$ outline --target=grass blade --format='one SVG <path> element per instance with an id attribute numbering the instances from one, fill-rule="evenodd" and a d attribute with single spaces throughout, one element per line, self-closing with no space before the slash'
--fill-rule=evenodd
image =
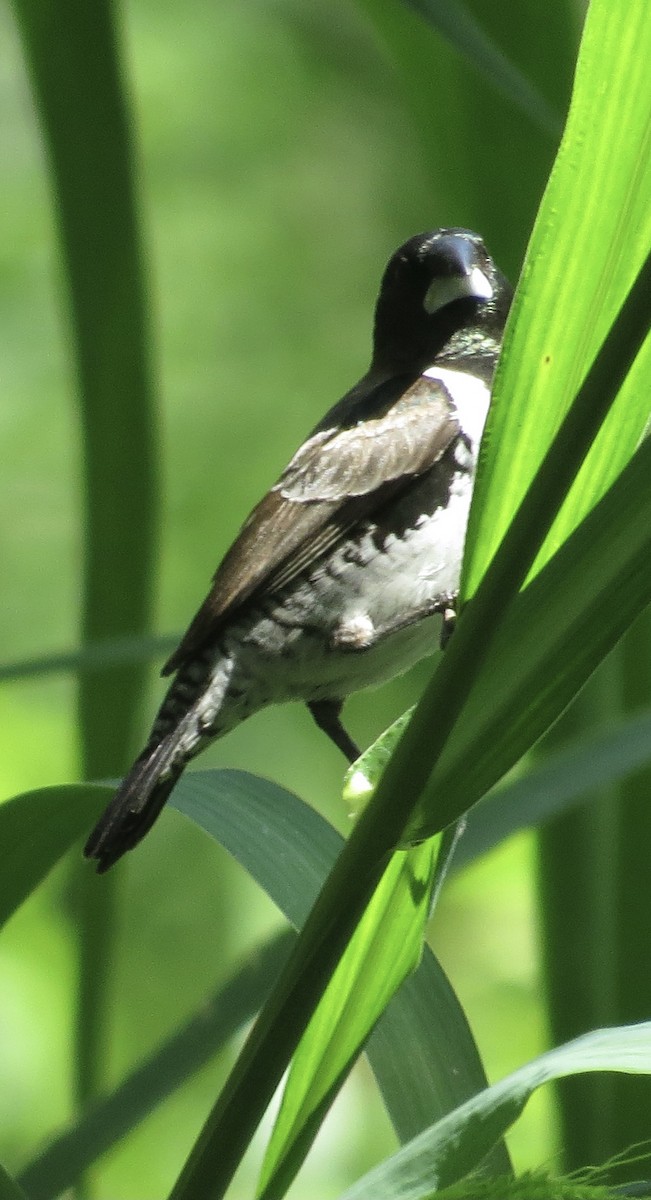
<path id="1" fill-rule="evenodd" d="M 0 682 L 5 682 L 54 674 L 104 670 L 127 665 L 148 663 L 152 658 L 167 656 L 180 641 L 180 634 L 155 636 L 139 635 L 116 638 L 106 638 L 96 642 L 89 642 L 77 650 L 52 654 L 0 664 Z"/>
<path id="2" fill-rule="evenodd" d="M 128 111 L 123 91 L 114 7 L 110 0 L 99 0 L 90 7 L 79 0 L 64 0 L 55 7 L 32 0 L 14 0 L 48 151 L 70 302 L 83 436 L 84 500 L 84 557 L 82 637 L 92 641 L 147 631 L 151 619 L 158 520 L 157 452 L 148 344 L 148 318 L 142 268 Z M 82 1103 L 99 1088 L 102 1073 L 116 881 L 100 888 L 87 872 L 77 880 L 79 945 L 78 1044 L 75 1059 L 77 1097 Z M 90 667 L 80 674 L 78 700 L 83 778 L 101 778 L 123 770 L 131 754 L 146 678 L 146 663 L 96 672 Z"/>
<path id="3" fill-rule="evenodd" d="M 495 43 L 466 6 L 455 0 L 405 0 L 408 4 L 441 34 L 457 50 L 466 57 L 491 85 L 526 115 L 528 119 L 546 135 L 555 140 L 560 135 L 562 128 L 561 114 L 555 111 L 544 96 Z"/>
<path id="4" fill-rule="evenodd" d="M 651 1022 L 638 1025 L 595 1031 L 539 1057 L 478 1095 L 382 1163 L 346 1192 L 342 1200 L 415 1200 L 432 1196 L 432 1192 L 458 1181 L 479 1165 L 496 1140 L 502 1136 L 519 1116 L 534 1090 L 550 1081 L 580 1072 L 615 1071 L 645 1074 L 651 1073 Z"/>
<path id="5" fill-rule="evenodd" d="M 438 838 L 393 856 L 342 958 L 294 1056 L 278 1114 L 264 1160 L 258 1194 L 266 1200 L 283 1196 L 306 1156 L 327 1111 L 366 1039 L 404 978 L 413 971 L 420 957 L 429 910 Z"/>
<path id="6" fill-rule="evenodd" d="M 148 320 L 136 206 L 131 131 L 123 84 L 113 4 L 100 0 L 90 9 L 78 0 L 65 0 L 54 10 L 33 0 L 14 0 L 50 161 L 70 302 L 83 431 L 85 492 L 83 636 L 93 641 L 145 632 L 150 622 L 158 525 L 157 442 L 152 394 Z M 82 682 L 80 709 L 88 777 L 118 773 L 128 757 L 145 678 L 144 672 L 116 666 L 112 674 L 99 678 L 89 669 Z"/>
<path id="7" fill-rule="evenodd" d="M 534 474 L 651 247 L 651 98 L 645 65 L 651 53 L 651 8 L 642 0 L 628 7 L 625 26 L 616 5 L 594 2 L 587 19 L 567 126 L 536 222 L 501 357 L 470 516 L 462 590 L 466 597 L 474 592 Z M 562 542 L 607 489 L 631 455 L 649 418 L 648 379 L 651 368 L 651 338 L 639 357 L 539 557 L 536 570 Z M 648 301 L 642 292 L 638 300 L 648 329 Z"/>
<path id="8" fill-rule="evenodd" d="M 259 883 L 296 927 L 301 927 L 343 845 L 341 837 L 313 809 L 274 784 L 239 771 L 191 772 L 179 782 L 173 803 L 219 841 Z M 397 1134 L 405 1140 L 485 1084 L 480 1057 L 461 1007 L 433 953 L 426 946 L 419 969 L 404 983 L 369 1039 L 367 1052 Z M 509 1171 L 508 1157 L 500 1153 L 499 1166 L 502 1172 Z M 455 1072 L 448 1071 L 449 1055 L 454 1056 Z"/>
<path id="9" fill-rule="evenodd" d="M 541 825 L 574 807 L 589 802 L 591 791 L 617 783 L 651 762 L 651 710 L 647 709 L 600 730 L 568 739 L 567 734 L 554 753 L 547 741 L 548 753 L 533 762 L 522 776 L 498 788 L 469 813 L 465 831 L 455 851 L 451 869 L 458 871 L 520 830 Z M 576 843 L 572 842 L 574 859 L 576 859 Z"/>

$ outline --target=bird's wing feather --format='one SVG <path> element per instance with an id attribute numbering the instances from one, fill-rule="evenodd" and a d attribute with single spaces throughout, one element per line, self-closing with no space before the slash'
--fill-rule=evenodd
<path id="1" fill-rule="evenodd" d="M 445 387 L 422 377 L 379 416 L 344 428 L 321 428 L 301 446 L 274 487 L 254 509 L 214 576 L 212 588 L 178 647 L 163 669 L 164 675 L 173 672 L 202 648 L 243 603 L 255 595 L 268 594 L 283 587 L 336 544 L 352 527 L 375 511 L 389 496 L 434 465 L 460 431 Z"/>

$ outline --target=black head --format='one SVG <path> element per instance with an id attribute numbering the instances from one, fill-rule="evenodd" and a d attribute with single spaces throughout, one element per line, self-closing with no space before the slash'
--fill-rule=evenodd
<path id="1" fill-rule="evenodd" d="M 496 267 L 479 236 L 465 229 L 442 229 L 413 236 L 390 259 L 383 278 L 375 314 L 373 369 L 390 375 L 419 373 L 438 359 L 451 360 L 462 355 L 495 354 L 500 343 L 512 296 L 511 286 Z"/>

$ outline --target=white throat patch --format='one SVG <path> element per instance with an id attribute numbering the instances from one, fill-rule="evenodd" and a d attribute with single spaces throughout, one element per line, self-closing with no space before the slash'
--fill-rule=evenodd
<path id="1" fill-rule="evenodd" d="M 473 452 L 477 452 L 481 440 L 490 402 L 490 390 L 485 382 L 468 372 L 435 366 L 423 371 L 423 376 L 441 383 L 457 411 L 460 427 L 471 443 Z"/>

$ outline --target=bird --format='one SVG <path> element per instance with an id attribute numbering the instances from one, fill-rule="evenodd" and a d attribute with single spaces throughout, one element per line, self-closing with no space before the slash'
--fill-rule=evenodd
<path id="1" fill-rule="evenodd" d="M 352 763 L 360 753 L 340 719 L 346 696 L 400 674 L 443 644 L 453 629 L 467 521 L 478 454 L 512 291 L 478 235 L 464 228 L 444 228 L 412 236 L 391 256 L 382 279 L 375 311 L 371 365 L 362 378 L 333 406 L 298 449 L 278 479 L 248 517 L 214 575 L 210 590 L 162 673 L 175 676 L 156 716 L 148 741 L 87 840 L 84 852 L 102 873 L 142 839 L 154 823 L 187 763 L 204 747 L 268 704 L 302 700 L 319 726 Z"/>

